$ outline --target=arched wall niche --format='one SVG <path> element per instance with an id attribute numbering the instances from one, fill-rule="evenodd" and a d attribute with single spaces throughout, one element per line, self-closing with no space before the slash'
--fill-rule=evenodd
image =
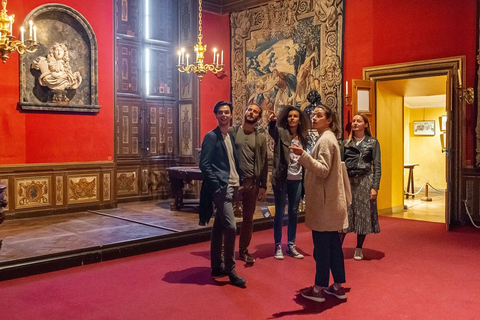
<path id="1" fill-rule="evenodd" d="M 98 113 L 100 107 L 98 103 L 98 50 L 97 41 L 92 28 L 88 22 L 79 12 L 68 6 L 60 4 L 47 4 L 38 7 L 29 13 L 23 22 L 23 26 L 28 26 L 28 21 L 32 20 L 37 29 L 37 36 L 38 48 L 36 52 L 20 55 L 20 100 L 18 104 L 19 109 L 23 111 L 36 112 L 46 111 L 63 112 Z M 52 89 L 39 83 L 39 79 L 43 72 L 32 67 L 35 60 L 42 57 L 46 58 L 53 46 L 58 43 L 64 44 L 68 51 L 69 57 L 69 63 L 72 73 L 78 73 L 81 77 L 81 82 L 76 89 L 69 88 L 65 89 L 65 101 L 59 101 L 53 97 Z M 28 37 L 28 27 L 24 35 Z"/>

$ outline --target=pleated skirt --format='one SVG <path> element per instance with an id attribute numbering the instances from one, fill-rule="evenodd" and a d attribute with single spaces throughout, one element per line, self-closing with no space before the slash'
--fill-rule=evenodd
<path id="1" fill-rule="evenodd" d="M 370 200 L 370 194 L 373 184 L 373 173 L 370 174 L 358 176 L 349 177 L 352 194 L 352 203 L 348 210 L 348 215 L 349 227 L 343 232 L 353 232 L 357 234 L 363 234 L 380 233 L 380 228 L 378 218 L 377 200 Z"/>

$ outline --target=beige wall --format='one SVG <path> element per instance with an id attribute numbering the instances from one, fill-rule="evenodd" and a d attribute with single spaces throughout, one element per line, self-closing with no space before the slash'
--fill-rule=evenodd
<path id="1" fill-rule="evenodd" d="M 440 129 L 440 116 L 447 114 L 444 108 L 419 108 L 412 109 L 405 107 L 405 137 L 404 150 L 406 163 L 418 164 L 414 170 L 414 178 L 415 188 L 419 188 L 427 182 L 436 189 L 446 189 L 445 159 L 445 155 L 442 151 L 441 140 L 440 135 L 442 131 Z M 426 120 L 435 120 L 435 136 L 415 136 L 413 129 L 413 121 L 423 121 Z M 408 171 L 405 169 L 404 184 L 406 190 Z"/>
<path id="2" fill-rule="evenodd" d="M 403 180 L 403 159 L 404 155 L 403 130 L 403 98 L 389 89 L 389 84 L 381 81 L 377 83 L 376 99 L 377 103 L 376 117 L 377 121 L 377 138 L 379 141 L 381 149 L 382 174 L 378 198 L 378 207 L 379 211 L 392 211 L 394 212 L 403 210 L 403 198 L 404 196 L 402 178 Z"/>

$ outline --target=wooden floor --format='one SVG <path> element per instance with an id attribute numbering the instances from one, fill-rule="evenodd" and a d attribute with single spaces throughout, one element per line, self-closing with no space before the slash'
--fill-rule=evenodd
<path id="1" fill-rule="evenodd" d="M 166 201 L 150 201 L 119 204 L 116 209 L 99 210 L 15 220 L 6 220 L 0 227 L 0 238 L 3 242 L 0 252 L 0 271 L 13 265 L 19 265 L 33 261 L 53 259 L 70 254 L 76 254 L 90 252 L 91 260 L 102 260 L 94 254 L 110 246 L 118 251 L 122 250 L 122 244 L 133 246 L 143 241 L 169 239 L 176 235 L 184 234 L 191 235 L 202 232 L 208 236 L 213 220 L 211 220 L 209 226 L 200 226 L 197 211 L 193 208 L 186 208 L 181 211 L 170 211 L 171 200 Z M 254 218 L 255 222 L 268 220 L 273 218 L 264 218 L 260 210 L 260 205 L 272 205 L 268 203 L 259 203 Z M 241 218 L 237 218 L 237 223 L 241 222 Z M 269 225 L 273 226 L 273 221 Z"/>
<path id="2" fill-rule="evenodd" d="M 429 197 L 433 201 L 426 201 L 420 200 L 426 196 L 423 194 L 418 194 L 414 197 L 409 197 L 409 199 L 404 199 L 404 208 L 403 212 L 397 212 L 393 213 L 381 214 L 379 215 L 413 220 L 428 221 L 432 222 L 445 223 L 445 193 L 438 191 L 429 191 Z"/>

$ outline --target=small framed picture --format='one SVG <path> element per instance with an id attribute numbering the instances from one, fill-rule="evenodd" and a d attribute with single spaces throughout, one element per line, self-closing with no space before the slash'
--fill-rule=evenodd
<path id="1" fill-rule="evenodd" d="M 442 131 L 446 131 L 447 121 L 447 117 L 448 116 L 444 115 L 440 117 L 439 121 L 440 125 L 440 130 Z"/>
<path id="2" fill-rule="evenodd" d="M 433 120 L 431 121 L 414 121 L 413 124 L 413 131 L 414 135 L 432 136 L 435 135 L 435 121 Z"/>

